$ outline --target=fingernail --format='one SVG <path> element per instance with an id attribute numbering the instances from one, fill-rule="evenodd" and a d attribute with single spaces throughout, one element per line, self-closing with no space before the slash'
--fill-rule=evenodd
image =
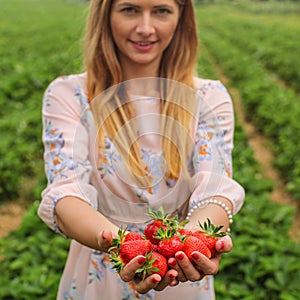
<path id="1" fill-rule="evenodd" d="M 102 232 L 102 238 L 105 240 L 109 239 L 108 238 L 108 234 L 104 229 Z"/>
<path id="2" fill-rule="evenodd" d="M 157 282 L 161 281 L 156 278 L 152 278 L 152 282 L 155 283 L 159 283 Z"/>
<path id="3" fill-rule="evenodd" d="M 220 241 L 219 246 L 219 250 L 222 250 L 224 247 L 225 246 L 224 241 Z"/>
<path id="4" fill-rule="evenodd" d="M 169 273 L 169 277 L 172 279 L 173 279 L 177 276 L 171 273 L 170 275 Z"/>
<path id="5" fill-rule="evenodd" d="M 191 255 L 193 259 L 198 260 L 200 257 L 199 253 L 194 253 Z"/>
<path id="6" fill-rule="evenodd" d="M 183 253 L 179 253 L 176 257 L 177 259 L 182 260 L 184 259 L 184 257 Z"/>
<path id="7" fill-rule="evenodd" d="M 173 261 L 173 259 L 169 261 L 169 265 L 171 266 L 175 266 L 176 264 L 176 260 L 174 259 Z"/>
<path id="8" fill-rule="evenodd" d="M 138 259 L 138 263 L 142 265 L 144 263 L 146 259 L 145 257 L 139 257 Z"/>

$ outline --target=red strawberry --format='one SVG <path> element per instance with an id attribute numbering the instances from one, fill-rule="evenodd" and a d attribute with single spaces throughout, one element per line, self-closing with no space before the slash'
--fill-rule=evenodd
<path id="1" fill-rule="evenodd" d="M 187 236 L 189 236 L 193 234 L 193 232 L 191 230 L 183 228 L 179 228 L 178 231 L 179 234 L 184 237 Z"/>
<path id="2" fill-rule="evenodd" d="M 158 220 L 154 220 L 154 221 L 147 225 L 146 226 L 144 230 L 145 237 L 153 244 L 158 244 L 159 240 L 156 238 L 157 232 L 158 229 L 162 227 L 164 228 L 168 227 L 162 223 L 164 222 Z"/>
<path id="3" fill-rule="evenodd" d="M 194 236 L 202 240 L 210 250 L 213 257 L 215 255 L 216 249 L 215 251 L 215 246 L 217 239 L 226 235 L 226 233 L 221 231 L 220 230 L 224 227 L 222 226 L 215 226 L 215 225 L 211 223 L 210 219 L 207 219 L 207 222 L 204 222 L 203 226 L 199 221 L 200 230 L 197 231 L 193 233 L 193 237 Z"/>
<path id="4" fill-rule="evenodd" d="M 151 244 L 151 251 L 153 251 L 157 252 L 158 245 L 156 244 Z"/>
<path id="5" fill-rule="evenodd" d="M 174 257 L 176 252 L 181 251 L 183 248 L 183 244 L 179 236 L 175 235 L 174 236 L 168 239 L 160 241 L 158 245 L 157 251 L 163 255 L 167 258 L 169 258 Z"/>
<path id="6" fill-rule="evenodd" d="M 142 267 L 136 271 L 138 272 L 137 273 L 144 279 L 149 276 L 153 274 L 157 274 L 163 277 L 166 273 L 168 271 L 168 267 L 167 260 L 164 256 L 156 252 L 150 252 L 150 253 L 146 255 L 146 260 Z"/>
<path id="7" fill-rule="evenodd" d="M 128 233 L 127 233 L 124 239 L 124 242 L 138 240 L 142 240 L 144 239 L 139 233 L 135 232 L 130 232 Z"/>
<path id="8" fill-rule="evenodd" d="M 138 255 L 145 255 L 151 251 L 151 242 L 148 240 L 137 240 L 133 241 L 130 241 L 122 243 L 120 247 L 120 257 L 121 259 L 125 264 Z"/>
<path id="9" fill-rule="evenodd" d="M 183 249 L 182 249 L 187 256 L 190 260 L 191 261 L 193 261 L 192 256 L 191 257 L 192 252 L 197 251 L 203 254 L 209 258 L 211 258 L 211 253 L 207 246 L 206 246 L 204 242 L 197 238 L 193 236 L 188 236 L 185 240 L 183 245 Z"/>
<path id="10" fill-rule="evenodd" d="M 115 268 L 118 273 L 122 270 L 126 263 L 127 263 L 132 259 L 138 255 L 145 255 L 151 251 L 151 242 L 142 238 L 139 234 L 127 233 L 126 235 L 126 228 L 123 230 L 121 227 L 118 232 L 118 237 L 114 238 L 112 242 L 112 247 L 108 250 L 110 257 L 110 259 L 113 264 L 113 268 Z M 125 241 L 127 236 L 128 241 Z M 136 240 L 129 240 L 134 238 Z"/>
<path id="11" fill-rule="evenodd" d="M 182 250 L 183 246 L 182 240 L 180 238 L 177 234 L 177 230 L 173 228 L 168 228 L 166 229 L 160 228 L 157 233 L 158 239 L 160 240 L 158 244 L 157 251 L 163 255 L 167 258 L 169 258 L 174 257 L 176 252 Z"/>
<path id="12" fill-rule="evenodd" d="M 158 211 L 155 211 L 151 209 L 149 209 L 148 215 L 152 218 L 150 223 L 146 225 L 144 230 L 144 234 L 147 239 L 151 241 L 152 244 L 158 244 L 159 240 L 156 238 L 157 232 L 158 229 L 162 227 L 165 228 L 168 226 L 166 225 L 168 221 L 169 215 L 164 213 L 162 206 Z"/>

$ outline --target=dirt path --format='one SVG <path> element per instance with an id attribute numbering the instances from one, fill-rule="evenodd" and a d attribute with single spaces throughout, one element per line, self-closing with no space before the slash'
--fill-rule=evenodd
<path id="1" fill-rule="evenodd" d="M 13 201 L 1 205 L 0 208 L 0 238 L 7 236 L 12 230 L 14 230 L 20 226 L 23 216 L 26 210 L 27 206 L 23 201 Z"/>
<path id="2" fill-rule="evenodd" d="M 269 143 L 268 139 L 255 130 L 254 126 L 246 120 L 244 110 L 241 101 L 239 93 L 236 89 L 232 88 L 228 88 L 233 100 L 235 111 L 238 118 L 239 122 L 245 130 L 248 136 L 248 142 L 250 146 L 254 152 L 255 159 L 260 163 L 262 175 L 274 181 L 275 185 L 273 190 L 270 196 L 271 200 L 277 203 L 285 205 L 292 206 L 295 210 L 295 214 L 292 227 L 290 231 L 290 235 L 292 239 L 296 241 L 300 241 L 300 206 L 294 201 L 286 190 L 278 172 L 272 165 L 273 160 L 274 162 L 274 157 L 270 149 Z M 225 85 L 229 86 L 228 80 L 221 72 L 221 70 L 217 69 L 218 74 Z"/>
<path id="3" fill-rule="evenodd" d="M 247 133 L 248 137 L 248 141 L 250 146 L 254 151 L 255 159 L 260 163 L 263 176 L 270 179 L 274 181 L 275 183 L 274 189 L 270 195 L 271 200 L 277 203 L 286 205 L 294 207 L 295 211 L 295 217 L 294 215 L 293 225 L 290 232 L 291 237 L 296 241 L 300 241 L 300 208 L 298 204 L 294 201 L 286 190 L 278 172 L 273 168 L 272 163 L 274 160 L 274 156 L 270 150 L 269 143 L 268 139 L 257 132 L 253 126 L 253 125 L 246 121 L 245 115 L 242 106 L 239 96 L 238 92 L 234 89 L 230 89 L 230 92 L 233 98 L 234 102 L 235 110 L 241 124 Z"/>
<path id="4" fill-rule="evenodd" d="M 293 207 L 295 209 L 295 213 L 292 226 L 290 231 L 290 235 L 293 240 L 300 242 L 300 204 L 293 200 L 285 188 L 283 182 L 280 178 L 279 172 L 274 168 L 272 164 L 274 160 L 274 157 L 270 148 L 270 143 L 267 138 L 259 133 L 251 123 L 246 120 L 246 116 L 238 90 L 230 86 L 230 81 L 223 73 L 214 58 L 210 55 L 206 48 L 202 49 L 205 51 L 213 65 L 217 76 L 228 89 L 232 97 L 235 111 L 239 122 L 246 132 L 248 137 L 248 142 L 251 148 L 253 149 L 255 158 L 261 166 L 262 175 L 272 180 L 275 184 L 272 192 L 270 195 L 270 199 L 275 202 L 281 204 Z M 284 84 L 281 81 L 279 84 Z"/>

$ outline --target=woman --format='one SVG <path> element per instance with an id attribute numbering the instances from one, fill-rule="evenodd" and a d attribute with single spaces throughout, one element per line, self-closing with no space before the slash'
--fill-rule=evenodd
<path id="1" fill-rule="evenodd" d="M 213 276 L 217 271 L 222 253 L 231 251 L 232 243 L 229 236 L 220 239 L 216 245 L 217 255 L 209 260 L 198 252 L 193 253 L 193 265 L 181 250 L 168 261 L 170 269 L 162 279 L 157 273 L 141 281 L 136 279 L 135 272 L 145 261 L 144 256 L 138 256 L 127 264 L 120 274 L 113 271 L 107 252 L 120 226 L 126 226 L 133 231 L 142 231 L 150 208 L 157 209 L 162 206 L 166 212 L 178 214 L 181 220 L 188 218 L 189 222 L 186 226 L 192 229 L 200 222 L 210 218 L 215 225 L 223 225 L 226 231 L 232 221 L 232 214 L 236 214 L 242 206 L 244 195 L 242 187 L 231 178 L 231 151 L 233 147 L 234 120 L 230 96 L 220 82 L 195 77 L 194 71 L 197 60 L 197 36 L 195 18 L 191 0 L 92 0 L 86 31 L 85 48 L 86 73 L 61 77 L 52 82 L 45 93 L 43 109 L 45 160 L 48 185 L 42 194 L 39 216 L 54 230 L 72 239 L 68 258 L 60 284 L 57 299 L 157 299 L 214 299 Z"/>

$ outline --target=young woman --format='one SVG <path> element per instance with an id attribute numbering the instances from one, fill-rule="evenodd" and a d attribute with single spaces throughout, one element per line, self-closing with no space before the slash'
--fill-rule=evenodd
<path id="1" fill-rule="evenodd" d="M 198 46 L 195 17 L 191 0 L 92 0 L 86 29 L 85 50 L 85 73 L 61 77 L 51 83 L 45 93 L 43 109 L 45 164 L 48 184 L 42 194 L 39 216 L 54 230 L 71 239 L 70 252 L 60 284 L 57 299 L 108 299 L 112 300 L 131 299 L 214 299 L 213 277 L 217 272 L 222 253 L 232 251 L 232 242 L 229 236 L 219 239 L 216 245 L 217 255 L 210 260 L 197 252 L 193 252 L 193 265 L 181 250 L 168 261 L 170 269 L 164 277 L 154 274 L 142 281 L 136 279 L 135 272 L 145 261 L 144 256 L 136 256 L 118 275 L 112 268 L 107 252 L 120 226 L 127 226 L 130 231 L 143 231 L 149 208 L 156 209 L 163 207 L 165 212 L 178 214 L 180 220 L 189 219 L 188 227 L 194 230 L 198 223 L 209 218 L 216 225 L 224 225 L 224 230 L 229 229 L 233 214 L 238 212 L 244 200 L 244 190 L 232 177 L 231 157 L 234 125 L 231 98 L 222 84 L 218 81 L 207 80 L 196 77 L 194 72 L 197 60 Z"/>

